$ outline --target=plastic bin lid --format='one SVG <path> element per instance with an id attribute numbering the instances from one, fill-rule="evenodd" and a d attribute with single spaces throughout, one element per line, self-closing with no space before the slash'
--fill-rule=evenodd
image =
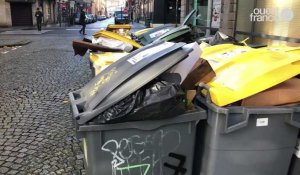
<path id="1" fill-rule="evenodd" d="M 167 32 L 176 27 L 175 26 L 174 24 L 164 24 L 166 25 L 159 26 L 152 29 L 151 29 L 145 33 L 139 36 L 138 37 L 139 41 L 140 39 L 141 44 L 145 46 L 146 45 L 150 44 L 151 43 L 156 39 Z"/>
<path id="2" fill-rule="evenodd" d="M 95 81 L 81 90 L 71 93 L 70 97 L 74 116 L 77 120 L 77 123 L 81 125 L 86 123 L 90 121 L 104 111 L 140 88 L 161 74 L 169 70 L 180 62 L 181 63 L 183 59 L 193 57 L 194 53 L 193 48 L 191 44 L 185 45 L 182 43 L 178 44 L 173 44 L 170 48 L 166 48 L 161 51 L 157 53 L 152 54 L 152 56 L 145 58 L 147 63 L 143 64 L 146 67 L 142 67 L 139 71 L 134 66 L 129 68 L 124 69 L 127 60 L 142 52 L 141 49 L 137 52 L 128 57 L 128 56 L 121 58 L 124 61 L 117 62 L 113 64 L 120 66 L 122 71 L 117 76 L 117 73 L 110 75 L 109 79 L 105 79 L 108 82 L 104 82 L 102 86 L 96 88 L 99 88 L 99 92 L 90 97 L 80 95 L 80 93 L 84 95 L 85 89 L 92 90 L 94 89 L 93 85 L 99 80 L 103 79 L 100 75 Z M 135 70 L 136 72 L 130 77 L 126 79 L 124 77 L 126 70 L 128 73 L 128 70 Z M 94 108 L 83 108 L 87 104 L 91 104 L 95 106 Z M 110 66 L 103 71 L 110 72 L 114 66 Z M 151 62 L 150 59 L 156 59 L 156 62 Z M 74 99 L 75 96 L 80 96 L 80 99 Z M 162 46 L 161 44 L 154 46 Z"/>
<path id="3" fill-rule="evenodd" d="M 180 36 L 182 36 L 187 33 L 191 30 L 189 26 L 188 28 L 188 24 L 192 21 L 191 20 L 195 13 L 196 15 L 197 10 L 192 10 L 185 18 L 181 26 L 174 28 L 164 34 L 152 42 L 155 43 L 156 43 L 163 40 L 164 41 L 171 41 L 171 40 L 176 38 Z"/>
<path id="4" fill-rule="evenodd" d="M 205 49 L 202 58 L 209 60 L 209 63 L 215 62 L 212 66 L 216 73 L 216 77 L 209 83 L 212 100 L 217 106 L 224 106 L 255 94 L 274 86 L 295 76 L 300 73 L 300 54 L 294 50 L 287 48 L 280 49 L 268 48 L 252 49 L 246 46 L 238 47 L 232 45 L 230 50 L 230 45 L 226 44 L 225 47 L 228 48 L 218 52 L 212 52 L 211 54 L 205 55 Z M 216 46 L 212 46 L 207 48 L 209 50 Z M 215 47 L 219 48 L 223 45 Z"/>
<path id="5" fill-rule="evenodd" d="M 136 129 L 146 131 L 152 130 L 156 130 L 164 126 L 182 123 L 191 122 L 195 121 L 198 122 L 198 121 L 207 119 L 207 115 L 205 110 L 201 108 L 199 108 L 192 111 L 188 111 L 185 113 L 181 115 L 175 116 L 171 118 L 168 118 L 160 120 L 154 120 L 134 121 L 120 123 L 108 124 L 98 124 L 82 125 L 78 127 L 78 131 L 81 132 L 105 131 L 121 130 L 128 129 Z"/>
<path id="6" fill-rule="evenodd" d="M 78 124 L 83 124 L 91 120 L 110 107 L 126 97 L 140 88 L 164 72 L 165 72 L 175 65 L 180 62 L 184 59 L 187 58 L 193 49 L 192 48 L 193 45 L 185 45 L 190 47 L 181 47 L 174 51 L 166 50 L 168 54 L 161 56 L 155 63 L 149 64 L 146 68 L 142 69 L 136 74 L 122 83 L 108 94 L 107 93 L 105 97 L 91 112 L 89 109 L 78 115 L 77 120 Z M 98 103 L 99 98 L 94 98 Z M 195 54 L 191 54 L 192 58 Z M 103 92 L 101 89 L 101 95 Z"/>
<path id="7" fill-rule="evenodd" d="M 180 26 L 171 30 L 168 32 L 164 34 L 155 40 L 154 39 L 153 43 L 157 43 L 163 41 L 171 41 L 171 40 L 190 32 L 190 28 L 188 26 L 184 25 L 185 26 Z"/>
<path id="8" fill-rule="evenodd" d="M 120 59 L 108 67 L 95 77 L 87 84 L 83 87 L 80 94 L 80 98 L 85 98 L 86 104 L 85 102 L 84 109 L 85 111 L 92 110 L 102 102 L 106 97 L 110 93 L 114 90 L 124 82 L 131 78 L 132 76 L 136 76 L 136 74 L 144 69 L 148 66 L 152 64 L 161 59 L 168 54 L 170 54 L 180 49 L 185 43 L 175 43 L 165 42 L 157 44 L 148 46 L 138 50 Z M 134 88 L 138 82 L 132 85 Z M 149 80 L 150 82 L 153 78 Z"/>

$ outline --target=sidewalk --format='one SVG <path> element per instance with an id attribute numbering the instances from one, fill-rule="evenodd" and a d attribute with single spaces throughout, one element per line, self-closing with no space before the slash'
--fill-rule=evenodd
<path id="1" fill-rule="evenodd" d="M 2 32 L 16 30 L 37 30 L 37 27 L 35 26 L 20 26 L 16 27 L 0 27 L 0 33 Z M 70 27 L 71 27 L 73 26 L 68 26 L 68 23 L 61 23 L 61 27 L 60 26 L 59 24 L 52 24 L 42 25 L 42 29 L 53 28 Z"/>
<path id="2" fill-rule="evenodd" d="M 0 35 L 3 34 L 42 34 L 49 31 L 50 30 L 37 31 L 37 30 L 36 26 L 22 26 L 18 27 L 0 27 Z M 25 39 L 3 39 L 0 38 L 0 48 L 2 48 L 6 46 L 8 47 L 19 46 L 25 45 L 31 42 L 31 40 Z M 49 24 L 45 26 L 42 26 L 43 29 L 56 28 L 60 28 L 59 24 Z M 62 27 L 67 25 L 64 23 L 62 23 Z"/>

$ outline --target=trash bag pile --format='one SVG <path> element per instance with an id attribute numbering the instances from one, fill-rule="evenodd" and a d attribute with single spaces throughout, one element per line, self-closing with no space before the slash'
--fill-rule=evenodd
<path id="1" fill-rule="evenodd" d="M 256 107 L 263 106 L 296 105 L 300 103 L 299 89 L 300 85 L 299 79 L 300 69 L 300 48 L 283 46 L 279 47 L 249 47 L 245 41 L 239 41 L 218 31 L 214 36 L 196 38 L 189 22 L 194 12 L 191 12 L 183 24 L 176 28 L 170 24 L 158 29 L 150 29 L 140 33 L 146 34 L 143 39 L 148 38 L 147 44 L 143 45 L 127 37 L 105 30 L 94 33 L 92 40 L 74 41 L 73 45 L 75 53 L 82 55 L 90 49 L 90 62 L 95 77 L 85 87 L 81 89 L 79 95 L 70 93 L 72 108 L 78 123 L 81 125 L 91 123 L 114 123 L 130 121 L 158 119 L 172 117 L 194 109 L 194 102 L 195 96 L 199 95 L 209 99 L 215 105 L 220 107 L 227 106 L 247 106 Z M 166 77 L 169 73 L 173 75 Z M 82 42 L 92 43 L 87 44 Z"/>
<path id="2" fill-rule="evenodd" d="M 85 157 L 91 157 L 92 167 L 99 162 L 93 158 L 100 157 L 111 166 L 111 159 L 106 160 L 99 149 L 102 144 L 102 152 L 105 143 L 116 143 L 121 138 L 120 145 L 125 138 L 146 138 L 145 143 L 157 133 L 162 134 L 175 131 L 179 133 L 183 132 L 182 138 L 190 138 L 175 146 L 184 150 L 188 149 L 196 151 L 186 157 L 194 160 L 192 172 L 198 174 L 241 174 L 245 173 L 268 174 L 274 174 L 274 167 L 278 167 L 279 175 L 288 170 L 290 158 L 295 150 L 297 136 L 300 126 L 299 117 L 300 105 L 300 47 L 252 45 L 247 45 L 246 40 L 239 41 L 218 31 L 214 36 L 205 37 L 191 25 L 192 20 L 188 17 L 182 25 L 175 27 L 171 25 L 147 30 L 142 37 L 133 36 L 133 41 L 125 36 L 109 31 L 102 31 L 96 32 L 91 40 L 73 42 L 75 54 L 84 55 L 89 49 L 90 53 L 90 63 L 94 76 L 85 86 L 76 91 L 69 93 L 72 113 L 76 124 L 76 131 L 84 135 L 84 146 L 89 153 L 85 152 Z M 161 140 L 158 145 L 148 145 L 151 150 L 163 148 L 173 143 Z M 185 122 L 196 116 L 204 120 L 194 119 L 194 123 Z M 187 143 L 188 146 L 181 146 L 183 142 Z M 189 135 L 182 131 L 188 130 Z M 190 168 L 187 173 L 191 174 Z M 188 15 L 193 16 L 193 12 Z"/>
<path id="3" fill-rule="evenodd" d="M 198 82 L 203 78 L 207 78 L 212 71 L 210 66 L 207 62 L 200 59 L 200 46 L 196 43 L 175 43 L 162 41 L 156 44 L 151 44 L 133 52 L 125 56 L 114 62 L 97 75 L 84 87 L 80 91 L 79 95 L 69 94 L 73 97 L 71 101 L 78 109 L 76 109 L 78 114 L 76 117 L 79 124 L 85 124 L 89 122 L 98 123 L 113 123 L 129 121 L 162 119 L 176 116 L 187 111 L 184 86 L 189 87 L 194 87 L 193 83 Z M 195 77 L 195 73 L 201 73 L 200 76 Z"/>
<path id="4" fill-rule="evenodd" d="M 172 117 L 181 114 L 185 113 L 185 109 L 184 100 L 185 96 L 184 92 L 178 83 L 175 83 L 157 79 L 156 79 L 151 82 L 145 86 L 134 93 L 128 96 L 99 115 L 93 122 L 100 123 L 105 123 L 129 121 L 162 119 Z"/>

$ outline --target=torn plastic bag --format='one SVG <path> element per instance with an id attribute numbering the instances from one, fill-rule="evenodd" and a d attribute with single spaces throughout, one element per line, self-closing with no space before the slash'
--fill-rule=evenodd
<path id="1" fill-rule="evenodd" d="M 209 45 L 215 45 L 229 43 L 237 45 L 245 45 L 241 43 L 240 43 L 236 40 L 235 39 L 235 38 L 228 36 L 227 35 L 223 33 L 218 31 L 209 41 Z"/>
<path id="2" fill-rule="evenodd" d="M 124 51 L 124 52 L 128 52 L 132 51 L 133 47 L 131 44 L 126 43 L 122 41 L 120 41 L 113 39 L 106 38 L 102 37 L 98 37 L 98 38 L 93 37 L 92 42 L 94 44 L 95 44 L 106 47 L 114 49 L 118 49 Z"/>
<path id="3" fill-rule="evenodd" d="M 173 117 L 185 113 L 184 100 L 185 95 L 181 88 L 179 83 L 169 82 L 162 80 L 155 79 L 134 93 L 128 96 L 124 99 L 113 106 L 106 110 L 93 120 L 91 122 L 100 123 L 114 123 L 131 121 L 144 120 L 151 120 L 167 118 Z"/>

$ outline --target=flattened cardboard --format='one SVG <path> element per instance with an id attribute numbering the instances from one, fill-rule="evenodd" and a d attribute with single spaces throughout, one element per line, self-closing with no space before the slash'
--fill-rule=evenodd
<path id="1" fill-rule="evenodd" d="M 291 104 L 298 103 L 300 102 L 300 79 L 296 78 L 292 78 L 282 83 L 262 92 L 249 97 L 242 100 L 242 106 L 251 106 L 255 107 L 266 106 L 274 106 Z"/>
<path id="2" fill-rule="evenodd" d="M 184 81 L 183 80 L 182 87 L 186 90 L 191 90 L 195 89 L 195 85 L 196 87 L 200 82 L 207 83 L 213 79 L 216 75 L 212 68 L 208 62 L 208 61 L 201 58 L 200 58 L 193 67 L 192 71 L 190 72 Z"/>

